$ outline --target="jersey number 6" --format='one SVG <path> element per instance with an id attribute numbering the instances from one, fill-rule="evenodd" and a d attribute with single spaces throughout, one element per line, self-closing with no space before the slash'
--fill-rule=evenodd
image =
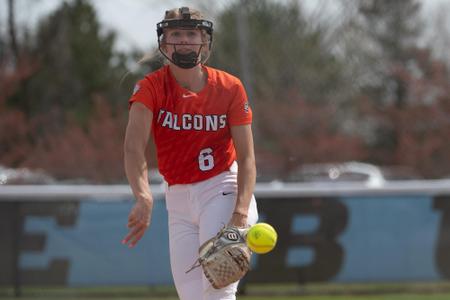
<path id="1" fill-rule="evenodd" d="M 213 150 L 210 148 L 206 148 L 201 150 L 198 157 L 199 165 L 200 170 L 205 171 L 211 170 L 214 166 L 214 159 L 212 155 Z"/>

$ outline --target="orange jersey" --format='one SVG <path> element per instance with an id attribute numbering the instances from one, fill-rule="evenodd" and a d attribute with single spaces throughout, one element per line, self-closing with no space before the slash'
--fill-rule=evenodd
<path id="1" fill-rule="evenodd" d="M 225 72 L 208 67 L 202 66 L 207 73 L 207 82 L 204 88 L 198 93 L 194 93 L 180 86 L 171 73 L 168 65 L 156 71 L 149 74 L 136 85 L 133 95 L 129 101 L 130 105 L 135 102 L 140 102 L 153 112 L 152 131 L 157 150 L 158 168 L 169 185 L 193 183 L 207 179 L 228 169 L 236 158 L 236 155 L 230 132 L 230 126 L 250 124 L 252 120 L 252 113 L 248 103 L 247 96 L 240 80 Z"/>

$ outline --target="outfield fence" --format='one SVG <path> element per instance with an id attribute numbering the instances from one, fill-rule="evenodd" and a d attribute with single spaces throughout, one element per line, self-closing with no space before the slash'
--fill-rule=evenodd
<path id="1" fill-rule="evenodd" d="M 252 271 L 245 277 L 245 282 L 295 282 L 301 284 L 309 282 L 375 282 L 398 281 L 437 281 L 450 278 L 450 180 L 410 181 L 386 183 L 383 187 L 369 188 L 359 184 L 257 184 L 255 192 L 260 213 L 260 221 L 272 224 L 280 234 L 275 251 L 265 255 L 255 255 L 252 260 Z M 24 285 L 98 286 L 113 285 L 161 285 L 172 284 L 169 261 L 167 219 L 164 197 L 164 188 L 161 184 L 152 186 L 155 202 L 151 227 L 137 247 L 131 250 L 120 243 L 127 232 L 126 223 L 129 210 L 133 203 L 132 193 L 127 185 L 97 186 L 56 186 L 0 186 L 0 285 L 20 287 Z"/>

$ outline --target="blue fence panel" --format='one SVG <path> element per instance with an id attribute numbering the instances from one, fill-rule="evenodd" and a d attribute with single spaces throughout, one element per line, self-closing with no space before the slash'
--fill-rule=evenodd
<path id="1" fill-rule="evenodd" d="M 253 271 L 247 276 L 247 282 L 296 282 L 303 283 L 313 281 L 354 282 L 387 281 L 430 281 L 450 278 L 450 200 L 447 195 L 412 194 L 342 195 L 334 196 L 329 192 L 325 195 L 271 195 L 258 198 L 260 221 L 270 222 L 278 231 L 280 241 L 274 251 L 265 255 L 255 255 L 252 262 Z M 173 283 L 170 271 L 167 212 L 161 193 L 155 201 L 150 228 L 136 248 L 131 249 L 120 243 L 128 231 L 126 227 L 128 215 L 133 203 L 131 196 L 125 196 L 118 199 L 78 198 L 61 201 L 0 201 L 0 260 L 2 267 L 0 274 L 0 285 L 11 284 L 15 280 L 23 284 L 58 284 L 72 286 L 107 285 L 157 285 Z"/>

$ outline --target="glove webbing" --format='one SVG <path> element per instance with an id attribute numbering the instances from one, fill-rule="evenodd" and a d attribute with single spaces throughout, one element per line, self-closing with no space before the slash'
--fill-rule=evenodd
<path id="1" fill-rule="evenodd" d="M 241 256 L 232 255 L 234 254 L 228 250 L 227 252 L 238 265 L 239 266 L 241 270 L 245 270 L 247 265 L 247 263 L 243 257 Z"/>

